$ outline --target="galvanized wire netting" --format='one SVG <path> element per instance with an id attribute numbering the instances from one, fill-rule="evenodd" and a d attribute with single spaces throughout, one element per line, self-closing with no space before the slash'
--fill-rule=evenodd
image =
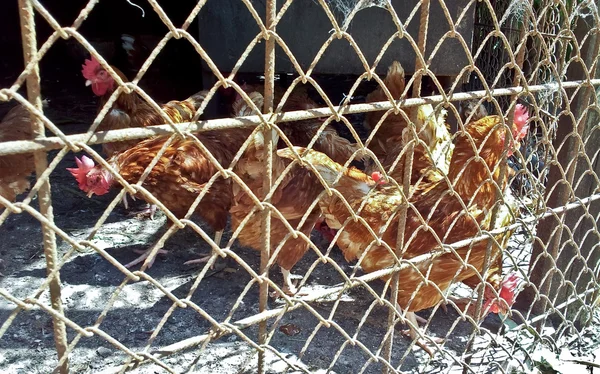
<path id="1" fill-rule="evenodd" d="M 83 347 L 109 345 L 116 364 L 105 372 L 159 369 L 169 372 L 209 370 L 205 362 L 216 346 L 233 335 L 251 354 L 228 369 L 240 371 L 252 360 L 259 372 L 311 372 L 318 371 L 353 372 L 526 371 L 532 369 L 535 346 L 551 345 L 558 351 L 565 338 L 577 337 L 596 316 L 599 252 L 598 104 L 597 99 L 600 18 L 594 1 L 471 1 L 451 12 L 445 2 L 356 1 L 316 0 L 312 4 L 332 25 L 308 64 L 299 61 L 277 30 L 289 19 L 295 1 L 240 1 L 259 30 L 226 74 L 195 36 L 194 22 L 209 5 L 199 0 L 182 24 L 174 24 L 156 0 L 142 6 L 159 16 L 167 30 L 130 82 L 124 82 L 101 53 L 78 31 L 99 3 L 90 0 L 71 24 L 62 24 L 37 0 L 18 0 L 25 68 L 13 84 L 0 90 L 0 101 L 20 104 L 31 116 L 31 133 L 21 138 L 0 138 L 0 166 L 7 168 L 22 156 L 37 175 L 28 192 L 17 199 L 1 194 L 0 230 L 8 229 L 10 219 L 27 216 L 42 230 L 46 273 L 35 287 L 16 287 L 6 275 L 0 283 L 4 319 L 0 326 L 0 341 L 11 339 L 19 329 L 43 316 L 51 317 L 55 356 L 47 370 L 67 373 Z M 39 65 L 60 38 L 80 43 L 117 84 L 86 132 L 69 135 L 48 117 L 42 105 Z M 463 197 L 451 227 L 467 216 L 474 222 L 472 230 L 451 239 L 435 231 L 436 213 L 446 195 L 460 196 L 459 182 L 476 178 L 466 170 L 486 157 L 489 144 L 464 135 L 473 119 L 458 112 L 467 101 L 498 116 L 496 128 L 510 129 L 518 102 L 529 110 L 529 130 L 519 149 L 511 150 L 505 131 L 494 170 L 487 169 L 474 195 L 486 192 L 494 200 L 481 205 L 475 196 Z M 204 91 L 193 117 L 178 122 L 138 85 L 168 42 L 174 39 L 190 42 L 215 84 Z M 84 152 L 107 171 L 120 189 L 84 234 L 54 221 L 62 200 L 51 199 L 52 180 L 71 153 Z M 432 212 L 420 210 L 419 194 L 428 194 L 429 188 L 419 190 L 411 180 L 412 167 L 419 164 L 417 150 L 431 145 L 423 138 L 420 113 L 430 107 L 435 119 L 445 110 L 458 129 L 446 142 L 468 141 L 474 155 L 463 165 L 449 165 L 460 170 L 455 180 L 440 166 L 438 183 L 447 183 L 446 191 L 428 205 Z M 138 269 L 124 266 L 103 244 L 100 231 L 114 223 L 113 210 L 128 193 L 158 207 L 170 222 Z M 183 215 L 169 211 L 168 195 L 159 195 L 146 180 L 173 144 L 184 139 L 214 171 Z M 149 269 L 159 251 L 176 243 L 178 230 L 191 229 L 196 240 L 212 251 L 205 266 L 191 276 L 186 290 L 172 286 L 178 274 L 157 277 Z M 318 160 L 294 146 L 316 147 L 329 141 L 334 125 L 348 135 L 350 155 L 338 171 L 356 165 L 364 170 L 369 189 L 361 199 L 330 180 Z M 94 306 L 93 316 L 82 320 L 76 311 L 85 298 L 74 298 L 75 288 L 63 282 L 79 258 L 94 254 L 110 267 L 110 292 Z M 364 70 L 354 80 L 339 107 L 318 77 L 319 67 L 331 44 L 346 42 Z M 144 331 L 128 336 L 105 327 L 138 284 L 162 301 L 154 306 L 160 316 Z M 155 156 L 143 166 L 140 180 L 129 180 L 106 154 L 101 154 L 93 145 L 151 138 L 162 139 Z M 224 244 L 191 218 L 224 179 L 233 187 L 232 226 Z M 137 95 L 159 114 L 163 124 L 98 131 L 124 95 Z M 353 32 L 363 13 L 374 8 L 390 19 L 395 28 L 374 58 L 366 58 Z M 386 84 L 382 59 L 395 58 L 395 41 L 407 42 L 407 53 L 414 56 L 414 70 L 398 98 Z M 301 245 L 307 254 L 296 294 L 286 293 L 278 274 L 278 261 L 292 241 Z M 233 262 L 240 273 L 237 292 L 220 296 L 222 310 L 215 310 L 198 294 L 219 293 L 211 267 L 223 258 Z M 392 164 L 377 156 L 378 134 L 393 119 L 408 124 Z M 231 118 L 199 120 L 220 90 L 233 89 L 244 107 Z M 238 80 L 247 59 L 264 43 L 262 101 Z M 245 140 L 225 165 L 208 144 L 209 133 L 243 132 Z M 505 296 L 494 283 L 512 273 L 519 278 L 516 303 L 493 318 L 487 300 Z M 446 42 L 463 49 L 467 63 L 456 68 L 456 75 L 440 77 L 432 66 L 442 63 Z M 320 214 L 336 231 L 330 244 L 322 245 L 311 232 Z M 285 107 L 303 87 L 310 87 L 321 107 Z M 276 80 L 279 53 L 295 68 L 289 87 L 281 87 Z M 430 12 L 439 7 L 446 32 L 432 43 Z M 381 99 L 354 104 L 366 80 L 381 92 Z M 310 204 L 301 204 L 311 186 L 292 184 L 300 173 L 320 189 Z M 238 253 L 237 238 L 254 242 L 256 262 Z M 424 297 L 435 299 L 422 323 L 411 315 Z M 387 205 L 369 208 L 380 191 L 376 179 L 386 180 Z M 309 144 L 296 144 L 289 131 L 311 127 Z M 369 132 L 351 115 L 379 113 Z M 351 267 L 336 245 L 344 242 L 359 255 Z M 418 232 L 431 232 L 431 248 L 413 257 L 411 251 L 425 241 Z M 281 190 L 297 199 L 298 207 L 281 209 Z M 39 20 L 53 28 L 51 35 L 38 46 Z M 259 164 L 260 178 L 238 172 L 249 163 Z M 368 257 L 379 249 L 387 260 L 370 267 Z M 173 342 L 162 337 L 184 329 L 188 337 Z M 460 34 L 469 18 L 474 16 L 473 35 Z M 439 95 L 424 96 L 426 79 Z M 296 342 L 293 350 L 279 335 L 282 331 Z M 445 262 L 458 263 L 455 275 L 444 269 Z M 407 278 L 421 282 L 415 289 L 406 289 Z M 231 135 L 223 135 L 218 142 L 226 149 Z M 279 303 L 269 300 L 269 290 L 279 293 Z M 242 238 L 251 229 L 261 240 Z M 400 333 L 402 325 L 413 331 L 408 338 Z M 305 329 L 298 337 L 293 318 Z M 473 296 L 465 306 L 456 296 Z M 14 183 L 3 173 L 2 184 Z M 424 156 L 436 155 L 432 145 Z M 451 160 L 446 147 L 441 158 Z M 434 291 L 427 297 L 421 288 Z"/>

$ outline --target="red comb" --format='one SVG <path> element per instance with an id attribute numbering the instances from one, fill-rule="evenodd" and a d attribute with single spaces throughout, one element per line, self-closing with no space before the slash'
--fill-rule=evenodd
<path id="1" fill-rule="evenodd" d="M 499 297 L 510 307 L 514 304 L 516 296 L 515 294 L 520 278 L 514 273 L 509 273 L 506 277 L 502 283 L 499 292 Z M 489 299 L 486 303 L 485 307 L 490 307 L 489 311 L 494 313 L 498 313 L 503 312 L 500 303 L 502 302 L 496 302 L 492 300 L 494 299 Z"/>
<path id="2" fill-rule="evenodd" d="M 376 182 L 379 184 L 383 184 L 386 183 L 386 182 L 381 173 L 377 171 L 371 173 L 371 178 Z"/>
<path id="3" fill-rule="evenodd" d="M 97 68 L 102 65 L 92 56 L 91 59 L 86 59 L 84 64 L 82 66 L 82 73 L 85 79 L 91 80 L 95 77 Z"/>
<path id="4" fill-rule="evenodd" d="M 528 128 L 524 125 L 526 125 L 529 118 L 529 115 L 526 107 L 521 104 L 517 104 L 515 108 L 514 117 L 514 121 L 515 125 L 517 125 L 520 131 L 519 132 L 522 136 L 526 135 Z"/>
<path id="5" fill-rule="evenodd" d="M 75 157 L 77 168 L 66 168 L 73 176 L 78 182 L 79 188 L 83 190 L 86 185 L 87 174 L 95 165 L 93 160 L 84 155 L 81 159 Z"/>
<path id="6" fill-rule="evenodd" d="M 516 273 L 511 273 L 507 275 L 505 279 L 502 283 L 502 290 L 506 290 L 509 291 L 514 292 L 517 287 L 520 278 L 518 277 Z"/>
<path id="7" fill-rule="evenodd" d="M 509 307 L 513 305 L 516 297 L 515 293 L 519 281 L 519 277 L 514 273 L 509 273 L 506 277 L 502 284 L 499 294 L 500 297 L 507 303 Z"/>

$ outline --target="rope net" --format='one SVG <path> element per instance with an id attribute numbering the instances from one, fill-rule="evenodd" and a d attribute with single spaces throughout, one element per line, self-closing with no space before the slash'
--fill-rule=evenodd
<path id="1" fill-rule="evenodd" d="M 65 23 L 37 0 L 18 1 L 25 69 L 0 91 L 0 101 L 13 104 L 0 125 L 0 230 L 7 243 L 18 243 L 34 255 L 26 259 L 17 248 L 3 249 L 3 275 L 0 279 L 0 355 L 8 372 L 39 368 L 61 372 L 219 372 L 349 372 L 530 371 L 543 360 L 556 359 L 564 347 L 594 350 L 587 342 L 597 317 L 599 216 L 597 67 L 600 23 L 597 6 L 591 1 L 465 1 L 464 7 L 450 9 L 444 2 L 314 0 L 312 7 L 331 22 L 330 32 L 309 63 L 295 57 L 278 28 L 284 28 L 294 1 L 240 2 L 245 17 L 253 18 L 256 31 L 230 71 L 224 72 L 195 36 L 195 22 L 211 4 L 201 0 L 175 23 L 156 0 L 139 5 L 147 16 L 158 16 L 167 31 L 143 48 L 136 36 L 124 35 L 119 42 L 130 62 L 141 47 L 145 53 L 130 81 L 81 29 L 100 5 L 94 0 L 86 4 L 71 23 Z M 94 120 L 78 132 L 54 119 L 53 99 L 42 103 L 40 66 L 60 43 L 70 43 L 87 56 L 82 74 L 100 100 Z M 182 101 L 157 100 L 139 84 L 166 53 L 173 40 L 192 48 L 202 64 L 204 89 Z M 366 57 L 353 32 L 373 8 L 396 27 L 375 57 Z M 333 78 L 318 74 L 330 46 L 344 42 L 365 72 Z M 447 41 L 461 47 L 467 62 L 452 75 L 437 75 L 432 61 L 442 60 Z M 265 69 L 260 78 L 247 72 L 244 62 L 264 44 Z M 122 208 L 143 201 L 153 219 L 127 217 Z M 396 62 L 394 43 L 405 42 L 415 68 Z M 278 74 L 277 60 L 288 60 L 294 71 Z M 43 42 L 36 36 L 41 23 L 53 30 Z M 570 358 L 572 365 L 595 367 L 593 360 Z M 461 35 L 465 21 L 473 19 L 473 35 Z M 218 104 L 228 115 L 208 119 Z M 437 37 L 433 30 L 439 21 L 448 31 Z M 440 20 L 428 15 L 433 8 L 442 10 Z M 134 248 L 144 253 L 130 262 Z M 196 266 L 182 265 L 182 256 Z"/>

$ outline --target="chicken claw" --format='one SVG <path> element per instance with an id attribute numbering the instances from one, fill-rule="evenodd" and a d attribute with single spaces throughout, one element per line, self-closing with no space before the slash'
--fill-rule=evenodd
<path id="1" fill-rule="evenodd" d="M 130 268 L 143 261 L 149 256 L 153 249 L 154 248 L 149 248 L 148 250 L 142 251 L 138 250 L 134 250 L 134 252 L 138 253 L 142 253 L 141 256 L 140 256 L 124 266 L 127 268 Z M 155 260 L 157 254 L 167 254 L 168 252 L 167 250 L 159 249 L 158 250 L 156 254 L 153 258 L 150 259 L 147 269 L 151 268 Z"/>
<path id="2" fill-rule="evenodd" d="M 282 292 L 288 296 L 302 296 L 307 294 L 299 294 L 295 282 L 292 281 L 292 275 L 290 271 L 283 268 L 280 268 L 283 278 L 283 283 Z M 270 297 L 274 299 L 278 299 L 282 296 L 280 292 L 274 291 L 270 293 Z"/>
<path id="3" fill-rule="evenodd" d="M 430 339 L 421 338 L 419 333 L 410 326 L 408 330 L 403 330 L 402 333 L 406 336 L 408 336 L 414 340 L 416 344 L 426 352 L 433 358 L 435 351 L 434 353 L 433 347 L 429 344 L 429 340 L 433 341 L 434 343 L 439 344 L 444 343 L 445 339 L 437 337 L 427 337 Z M 406 317 L 412 324 L 418 327 L 418 319 L 424 320 L 423 318 L 419 317 L 413 312 L 407 312 Z"/>
<path id="4" fill-rule="evenodd" d="M 124 194 L 122 198 L 122 203 L 125 209 L 128 210 L 129 208 L 127 197 L 127 194 Z"/>
<path id="5" fill-rule="evenodd" d="M 293 295 L 297 293 L 297 289 L 294 283 L 292 282 L 291 275 L 290 271 L 283 268 L 281 268 L 284 284 L 282 290 L 284 292 L 288 295 Z"/>
<path id="6" fill-rule="evenodd" d="M 149 216 L 150 220 L 154 220 L 154 217 L 157 210 L 157 206 L 153 204 L 148 204 L 148 207 L 142 210 L 128 213 L 131 216 L 135 216 L 140 217 Z"/>
<path id="7" fill-rule="evenodd" d="M 209 254 L 200 258 L 192 260 L 187 261 L 183 264 L 186 265 L 192 265 L 200 263 L 205 263 L 209 261 L 213 254 Z M 224 230 L 220 230 L 220 231 L 215 232 L 215 236 L 214 241 L 216 245 L 220 247 L 220 244 Z M 211 270 L 214 269 L 215 264 L 213 261 L 213 263 L 210 267 Z"/>

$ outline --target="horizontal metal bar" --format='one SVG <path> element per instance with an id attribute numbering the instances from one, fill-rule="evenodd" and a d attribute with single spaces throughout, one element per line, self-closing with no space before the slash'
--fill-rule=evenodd
<path id="1" fill-rule="evenodd" d="M 143 128 L 133 128 L 114 130 L 96 132 L 86 144 L 100 144 L 135 139 L 143 139 L 158 135 L 171 135 L 175 132 L 171 125 L 163 125 L 151 126 Z M 177 128 L 182 131 L 196 132 L 200 132 L 233 128 L 254 127 L 260 120 L 259 116 L 251 116 L 242 118 L 230 118 L 218 119 L 207 121 L 189 122 L 177 124 Z M 66 145 L 59 137 L 49 137 L 44 139 L 23 141 L 15 141 L 0 143 L 0 156 L 4 155 L 26 153 L 44 150 L 60 149 Z M 79 143 L 84 142 L 87 136 L 86 134 L 68 135 L 68 140 L 74 143 Z"/>
<path id="2" fill-rule="evenodd" d="M 572 296 L 566 301 L 562 303 L 557 306 L 552 306 L 545 312 L 531 319 L 519 324 L 514 328 L 522 330 L 527 329 L 531 326 L 555 313 L 561 309 L 563 309 L 576 302 L 600 290 L 600 286 L 596 285 L 591 289 L 589 289 L 581 293 Z"/>
<path id="3" fill-rule="evenodd" d="M 520 220 L 510 225 L 501 227 L 493 230 L 487 231 L 482 235 L 471 238 L 464 239 L 450 244 L 445 244 L 443 248 L 456 249 L 488 239 L 490 235 L 499 235 L 514 230 L 520 226 L 533 223 L 541 220 L 553 215 L 563 213 L 573 209 L 580 208 L 593 202 L 600 199 L 600 193 L 595 193 L 585 198 L 579 198 L 575 201 L 556 208 L 548 208 L 543 214 L 531 216 Z"/>
<path id="4" fill-rule="evenodd" d="M 99 144 L 134 139 L 142 139 L 158 135 L 170 135 L 175 131 L 171 125 L 159 125 L 143 128 L 133 128 L 96 132 L 86 144 Z M 262 122 L 259 116 L 248 116 L 235 118 L 226 118 L 176 124 L 177 129 L 194 133 L 224 129 L 253 127 Z M 0 143 L 0 156 L 12 154 L 28 153 L 45 150 L 60 149 L 66 145 L 59 137 L 49 137 L 41 140 L 14 141 Z M 490 91 L 493 97 L 519 94 L 525 92 L 554 91 L 561 89 L 576 88 L 583 84 L 600 85 L 600 79 L 593 79 L 589 81 L 581 80 L 530 86 L 526 89 L 522 87 L 503 88 Z M 275 115 L 274 122 L 278 123 L 298 121 L 335 115 L 329 107 L 315 109 L 286 112 Z M 341 106 L 335 106 L 334 110 L 342 114 L 349 114 L 379 111 L 393 109 L 393 104 L 387 101 L 370 103 L 354 104 L 345 107 L 340 111 Z M 437 104 L 445 101 L 444 96 L 440 95 L 435 95 L 422 98 L 410 98 L 398 102 L 398 106 L 403 108 L 417 106 L 425 104 Z M 486 90 L 454 94 L 448 97 L 448 101 L 461 101 L 489 96 Z M 86 137 L 84 133 L 65 137 L 73 143 L 83 142 Z"/>

